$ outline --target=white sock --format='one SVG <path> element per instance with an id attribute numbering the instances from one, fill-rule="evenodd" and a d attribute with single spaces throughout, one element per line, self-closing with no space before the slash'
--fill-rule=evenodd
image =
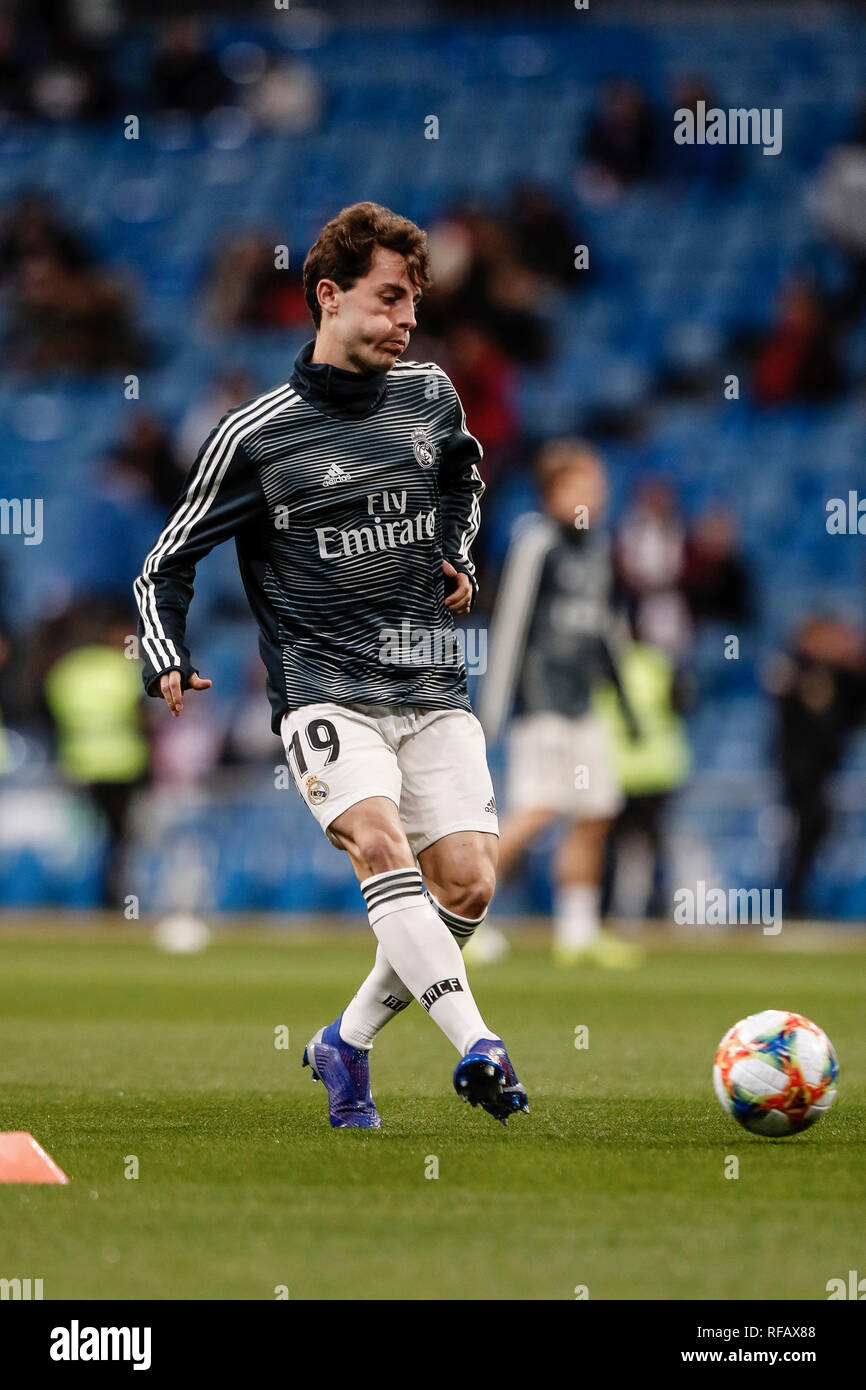
<path id="1" fill-rule="evenodd" d="M 369 1050 L 372 1046 L 375 1036 L 388 1022 L 411 1003 L 413 996 L 392 969 L 380 944 L 377 949 L 374 967 L 344 1011 L 340 1026 L 340 1036 L 353 1047 Z"/>
<path id="2" fill-rule="evenodd" d="M 413 868 L 387 871 L 369 877 L 361 883 L 370 922 L 390 967 L 463 1056 L 480 1038 L 497 1036 L 487 1028 L 471 993 L 461 953 L 450 933 L 425 896 L 419 869 Z"/>
<path id="3" fill-rule="evenodd" d="M 487 914 L 487 908 L 478 919 L 472 919 L 458 915 L 440 904 L 428 888 L 426 894 L 428 900 L 447 927 L 462 951 L 476 930 L 485 921 Z"/>
<path id="4" fill-rule="evenodd" d="M 340 1028 L 340 1036 L 353 1047 L 369 1050 L 378 1032 L 412 1001 L 413 996 L 388 963 L 380 945 L 373 968 L 343 1012 Z M 428 889 L 426 897 L 449 930 L 462 951 L 476 930 L 485 920 L 487 912 L 477 919 L 470 919 L 451 912 L 442 906 Z"/>
<path id="5" fill-rule="evenodd" d="M 600 930 L 600 889 L 598 885 L 585 883 L 558 886 L 555 893 L 554 936 L 556 946 L 572 949 L 588 946 L 598 937 Z"/>

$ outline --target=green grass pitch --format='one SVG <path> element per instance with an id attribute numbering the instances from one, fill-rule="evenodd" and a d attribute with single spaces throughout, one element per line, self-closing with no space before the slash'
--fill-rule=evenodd
<path id="1" fill-rule="evenodd" d="M 273 1299 L 281 1285 L 295 1299 L 573 1299 L 579 1285 L 594 1299 L 825 1299 L 827 1280 L 866 1269 L 864 1240 L 866 1073 L 863 943 L 808 954 L 787 950 L 783 938 L 720 948 L 659 945 L 641 970 L 626 974 L 555 970 L 539 936 L 521 935 L 506 962 L 471 972 L 486 1021 L 502 1032 L 531 1098 L 532 1113 L 503 1127 L 459 1102 L 450 1085 L 456 1053 L 416 1006 L 397 1018 L 375 1044 L 372 1086 L 386 1126 L 381 1133 L 331 1131 L 323 1089 L 299 1065 L 304 1043 L 347 1001 L 373 957 L 372 940 L 357 934 L 225 934 L 199 957 L 167 958 L 142 934 L 99 934 L 73 929 L 61 934 L 0 934 L 0 1130 L 29 1129 L 74 1179 L 69 1187 L 0 1185 L 0 1277 L 43 1278 L 45 1298 Z M 795 1139 L 769 1141 L 747 1135 L 722 1113 L 711 1090 L 711 1060 L 722 1033 L 740 1017 L 768 1006 L 803 1011 L 828 1031 L 840 1058 L 840 1095 L 828 1118 Z M 739 1178 L 724 1177 L 729 1155 L 739 1158 Z M 588 1028 L 588 1048 L 575 1048 L 575 1028 Z M 279 1028 L 290 1030 L 289 1050 L 274 1046 Z"/>

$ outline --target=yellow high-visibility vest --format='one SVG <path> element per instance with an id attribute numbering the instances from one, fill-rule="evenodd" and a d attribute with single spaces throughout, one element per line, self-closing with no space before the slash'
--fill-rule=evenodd
<path id="1" fill-rule="evenodd" d="M 689 773 L 691 760 L 684 722 L 674 708 L 672 698 L 673 669 L 667 657 L 658 649 L 643 643 L 629 643 L 621 652 L 619 664 L 620 680 L 640 729 L 640 737 L 634 740 L 629 738 L 616 690 L 610 683 L 598 687 L 593 696 L 593 707 L 606 724 L 612 740 L 615 770 L 625 794 L 639 796 L 669 791 L 681 785 Z"/>
<path id="2" fill-rule="evenodd" d="M 45 696 L 57 727 L 59 764 L 68 778 L 81 783 L 134 781 L 146 772 L 148 764 L 148 744 L 140 722 L 139 707 L 142 694 L 138 665 L 113 648 L 103 645 L 90 645 L 75 649 L 61 657 L 49 671 L 45 684 Z"/>

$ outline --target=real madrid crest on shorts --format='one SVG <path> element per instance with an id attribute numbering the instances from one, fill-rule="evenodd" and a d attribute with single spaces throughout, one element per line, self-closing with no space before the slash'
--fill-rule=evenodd
<path id="1" fill-rule="evenodd" d="M 310 802 L 317 805 L 322 803 L 327 797 L 329 793 L 329 786 L 313 774 L 306 778 L 307 795 Z"/>
<path id="2" fill-rule="evenodd" d="M 414 456 L 421 467 L 426 469 L 432 467 L 436 460 L 437 448 L 427 427 L 419 426 L 412 431 L 411 439 Z"/>

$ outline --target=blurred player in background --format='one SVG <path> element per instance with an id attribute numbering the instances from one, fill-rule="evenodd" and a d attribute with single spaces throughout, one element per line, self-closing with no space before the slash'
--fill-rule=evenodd
<path id="1" fill-rule="evenodd" d="M 488 666 L 479 713 L 488 738 L 498 738 L 516 699 L 516 715 L 508 733 L 507 814 L 500 826 L 500 876 L 513 869 L 526 849 L 558 819 L 567 824 L 555 858 L 554 955 L 559 964 L 593 963 L 622 969 L 639 963 L 639 950 L 601 931 L 600 897 L 605 841 L 611 823 L 623 805 L 606 727 L 590 707 L 594 688 L 604 680 L 613 681 L 630 733 L 638 733 L 621 684 L 613 651 L 612 570 L 610 541 L 604 523 L 608 488 L 602 459 L 587 442 L 560 438 L 542 446 L 535 469 L 545 515 L 533 517 L 520 530 L 507 555 L 492 625 Z"/>
<path id="2" fill-rule="evenodd" d="M 806 909 L 808 880 L 820 849 L 833 822 L 834 809 L 829 786 L 839 768 L 855 730 L 866 720 L 866 638 L 856 626 L 822 614 L 805 616 L 794 633 L 787 653 L 775 655 L 766 672 L 766 683 L 777 704 L 776 754 L 786 803 L 791 815 L 790 832 L 780 865 L 787 912 L 800 917 Z"/>
<path id="3" fill-rule="evenodd" d="M 105 599 L 88 598 L 63 614 L 63 650 L 56 655 L 44 679 L 43 697 L 53 725 L 58 765 L 68 785 L 84 789 L 103 820 L 106 840 L 102 880 L 102 901 L 107 908 L 124 905 L 123 870 L 129 819 L 134 796 L 149 777 L 150 749 L 142 718 L 141 692 L 136 663 L 125 656 L 131 620 L 126 605 Z"/>
<path id="4" fill-rule="evenodd" d="M 667 916 L 669 909 L 664 815 L 671 800 L 689 776 L 690 754 L 684 715 L 690 687 L 661 647 L 634 640 L 623 645 L 619 654 L 619 676 L 638 729 L 637 738 L 623 714 L 621 702 L 611 684 L 604 685 L 594 692 L 593 707 L 609 729 L 615 772 L 626 801 L 614 822 L 607 840 L 607 860 L 602 908 L 623 919 Z"/>
<path id="5" fill-rule="evenodd" d="M 416 997 L 462 1056 L 453 1076 L 457 1094 L 503 1121 L 529 1105 L 499 1036 L 492 1035 L 473 998 L 460 949 L 486 914 L 496 874 L 497 820 L 483 734 L 471 707 L 452 615 L 469 612 L 475 583 L 470 549 L 480 521 L 480 450 L 450 379 L 434 364 L 400 363 L 415 324 L 415 309 L 430 280 L 426 236 L 414 223 L 370 202 L 348 207 L 324 227 L 304 264 L 304 289 L 317 336 L 299 352 L 290 381 L 227 413 L 200 450 L 183 492 L 136 582 L 146 689 L 181 715 L 184 689 L 206 690 L 183 641 L 196 564 L 216 543 L 234 537 L 246 593 L 259 625 L 274 731 L 281 734 L 298 791 L 332 844 L 346 851 L 357 874 L 379 948 L 373 970 L 339 1018 L 312 1037 L 303 1060 L 326 1086 L 333 1127 L 380 1128 L 369 1080 L 369 1050 L 382 1027 Z"/>

